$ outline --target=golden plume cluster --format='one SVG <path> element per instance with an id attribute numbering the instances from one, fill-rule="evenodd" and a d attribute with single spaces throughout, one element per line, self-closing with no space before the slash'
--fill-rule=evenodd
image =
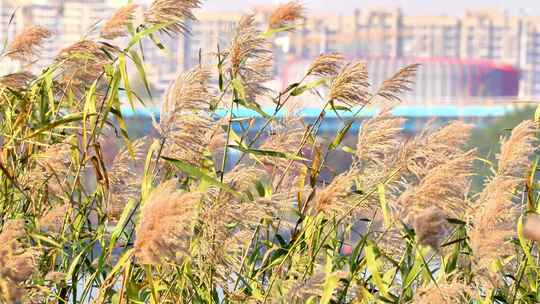
<path id="1" fill-rule="evenodd" d="M 7 56 L 14 59 L 26 62 L 32 61 L 34 59 L 39 56 L 40 49 L 44 41 L 52 36 L 52 33 L 48 30 L 42 27 L 38 26 L 32 26 L 25 29 L 21 32 L 17 34 L 9 46 L 5 54 Z"/>
<path id="2" fill-rule="evenodd" d="M 369 95 L 368 90 L 369 86 L 367 69 L 365 63 L 361 61 L 347 64 L 332 81 L 330 86 L 329 99 L 336 102 L 340 102 L 348 106 L 366 105 L 368 102 Z"/>
<path id="3" fill-rule="evenodd" d="M 313 61 L 308 70 L 307 75 L 312 76 L 329 77 L 333 77 L 337 75 L 343 66 L 344 62 L 344 58 L 341 54 L 337 53 L 331 53 L 327 54 L 321 54 Z"/>
<path id="4" fill-rule="evenodd" d="M 214 121 L 210 115 L 210 102 L 213 97 L 208 87 L 210 73 L 204 69 L 198 68 L 193 70 L 180 74 L 170 87 L 166 95 L 166 99 L 162 106 L 161 119 L 158 128 L 164 141 L 163 155 L 184 161 L 192 164 L 197 165 L 202 161 L 205 151 L 216 134 Z"/>
<path id="5" fill-rule="evenodd" d="M 145 145 L 149 138 L 143 137 L 132 142 L 132 148 L 134 153 L 133 158 L 127 148 L 122 149 L 114 158 L 111 167 L 108 173 L 109 181 L 109 188 L 110 194 L 107 206 L 107 218 L 113 222 L 119 219 L 125 206 L 129 200 L 137 200 L 140 196 L 140 188 L 143 173 L 140 162 L 145 160 Z"/>
<path id="6" fill-rule="evenodd" d="M 171 180 L 163 183 L 155 189 L 144 203 L 140 214 L 140 218 L 136 228 L 136 233 L 137 237 L 134 245 L 135 255 L 140 263 L 157 265 L 168 262 L 175 263 L 181 263 L 185 256 L 189 256 L 190 240 L 193 233 L 192 229 L 197 216 L 197 209 L 201 199 L 201 195 L 197 193 L 183 193 L 176 189 L 177 181 Z"/>
<path id="7" fill-rule="evenodd" d="M 295 22 L 299 20 L 304 18 L 304 8 L 299 2 L 293 1 L 281 5 L 276 8 L 269 17 L 268 26 L 269 30 L 274 29 L 287 28 L 294 29 Z"/>
<path id="8" fill-rule="evenodd" d="M 36 248 L 25 246 L 21 240 L 26 236 L 24 220 L 9 220 L 4 223 L 2 231 L 0 234 L 0 242 L 2 245 L 0 248 L 0 300 L 3 299 L 8 303 L 18 303 L 26 296 L 26 292 L 22 285 L 26 281 L 34 274 L 40 253 Z"/>
<path id="9" fill-rule="evenodd" d="M 273 62 L 270 42 L 263 36 L 261 31 L 257 28 L 253 14 L 243 17 L 238 23 L 230 48 L 226 52 L 228 55 L 228 67 L 231 77 L 241 81 L 246 92 L 246 98 L 251 101 L 254 101 L 256 97 L 269 90 L 263 84 L 272 78 L 272 70 Z"/>
<path id="10" fill-rule="evenodd" d="M 501 282 L 494 277 L 490 267 L 493 262 L 512 255 L 512 249 L 511 238 L 516 236 L 516 225 L 519 212 L 518 207 L 514 202 L 516 188 L 524 181 L 523 172 L 527 165 L 530 156 L 536 151 L 535 144 L 536 139 L 535 135 L 537 131 L 535 124 L 531 121 L 524 121 L 514 128 L 509 138 L 502 139 L 501 151 L 498 157 L 498 167 L 495 175 L 487 180 L 484 190 L 478 196 L 475 207 L 471 214 L 469 235 L 471 247 L 474 253 L 474 262 L 473 266 L 477 274 L 493 285 L 497 285 Z"/>
<path id="11" fill-rule="evenodd" d="M 193 15 L 192 10 L 200 7 L 201 3 L 199 0 L 154 0 L 147 11 L 145 13 L 145 21 L 150 24 L 153 25 L 163 26 L 163 31 L 178 34 L 185 33 L 187 30 L 187 22 L 195 20 L 195 16 Z"/>
<path id="12" fill-rule="evenodd" d="M 135 17 L 135 14 L 138 7 L 136 4 L 130 3 L 119 8 L 105 23 L 101 29 L 101 37 L 108 39 L 113 39 L 126 36 L 127 34 L 127 26 L 132 22 Z"/>

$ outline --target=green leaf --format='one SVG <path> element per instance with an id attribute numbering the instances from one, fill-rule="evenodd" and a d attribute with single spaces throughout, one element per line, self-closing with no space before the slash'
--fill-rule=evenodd
<path id="1" fill-rule="evenodd" d="M 313 89 L 318 87 L 326 83 L 326 79 L 322 78 L 311 82 L 305 85 L 297 86 L 291 93 L 292 96 L 298 96 L 304 93 L 305 91 Z"/>
<path id="2" fill-rule="evenodd" d="M 232 194 L 236 196 L 240 196 L 240 194 L 231 188 L 227 185 L 219 181 L 215 178 L 209 175 L 200 169 L 189 164 L 181 160 L 164 157 L 160 157 L 173 165 L 180 170 L 189 175 L 193 177 L 199 178 L 200 180 L 217 187 Z"/>
<path id="3" fill-rule="evenodd" d="M 132 212 L 134 211 L 137 205 L 137 201 L 133 199 L 129 199 L 127 204 L 124 208 L 121 215 L 119 220 L 112 232 L 110 241 L 109 246 L 109 252 L 112 252 L 118 238 L 124 230 Z"/>
<path id="4" fill-rule="evenodd" d="M 327 256 L 326 260 L 325 271 L 326 277 L 324 282 L 322 295 L 321 300 L 319 303 L 324 304 L 328 304 L 332 300 L 332 296 L 338 285 L 339 281 L 339 277 L 337 273 L 332 273 L 332 257 Z"/>
<path id="5" fill-rule="evenodd" d="M 35 131 L 23 139 L 27 140 L 47 131 L 51 130 L 62 125 L 81 120 L 83 119 L 83 113 L 77 113 L 73 114 L 67 115 L 60 119 L 52 122 L 45 126 Z M 97 114 L 95 113 L 91 113 L 86 116 L 94 116 Z"/>
<path id="6" fill-rule="evenodd" d="M 127 69 L 125 56 L 121 53 L 118 57 L 120 74 L 124 84 L 124 86 L 129 103 L 133 111 L 135 111 L 135 106 L 133 100 L 133 93 L 130 86 Z"/>
<path id="7" fill-rule="evenodd" d="M 379 290 L 384 296 L 388 296 L 388 287 L 384 282 L 380 274 L 380 269 L 379 264 L 376 257 L 375 248 L 373 244 L 368 244 L 365 248 L 365 254 L 367 262 L 367 268 L 373 279 L 376 286 Z"/>
<path id="8" fill-rule="evenodd" d="M 349 131 L 353 124 L 353 121 L 351 121 L 345 124 L 345 125 L 339 132 L 334 139 L 329 148 L 332 151 L 336 149 L 341 143 Z"/>
<path id="9" fill-rule="evenodd" d="M 120 133 L 122 137 L 123 138 L 130 156 L 133 159 L 135 159 L 135 155 L 132 144 L 131 144 L 128 133 L 126 124 L 124 120 L 120 110 L 119 109 L 111 108 L 111 112 L 116 118 L 118 122 L 118 125 L 120 129 Z"/>
<path id="10" fill-rule="evenodd" d="M 234 88 L 241 100 L 246 100 L 246 91 L 244 86 L 241 81 L 237 79 L 233 79 L 231 82 L 232 87 Z"/>
<path id="11" fill-rule="evenodd" d="M 145 71 L 144 64 L 138 53 L 134 51 L 130 51 L 130 57 L 135 64 L 137 70 L 139 75 L 142 80 L 149 97 L 150 97 L 151 100 L 152 98 L 151 88 Z"/>

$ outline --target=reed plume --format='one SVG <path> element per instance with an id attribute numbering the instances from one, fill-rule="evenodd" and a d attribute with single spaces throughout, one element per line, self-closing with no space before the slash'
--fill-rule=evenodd
<path id="1" fill-rule="evenodd" d="M 63 229 L 65 220 L 69 218 L 68 217 L 70 210 L 69 204 L 66 203 L 52 208 L 41 217 L 38 222 L 38 227 L 43 231 L 48 232 L 52 234 L 60 234 Z"/>
<path id="2" fill-rule="evenodd" d="M 202 1 L 198 0 L 154 0 L 145 14 L 145 21 L 152 25 L 159 25 L 163 26 L 163 31 L 167 33 L 177 34 L 181 34 L 188 31 L 187 23 L 196 19 L 192 11 L 200 7 Z"/>
<path id="3" fill-rule="evenodd" d="M 29 72 L 18 72 L 10 74 L 0 77 L 0 85 L 9 89 L 19 91 L 17 90 L 22 90 L 26 89 L 29 85 L 35 78 L 35 76 Z"/>
<path id="4" fill-rule="evenodd" d="M 209 70 L 202 68 L 197 68 L 187 72 L 181 73 L 169 87 L 166 93 L 164 102 L 161 109 L 161 112 L 165 120 L 176 114 L 191 111 L 209 111 L 212 97 L 213 97 L 208 87 L 211 75 Z"/>
<path id="5" fill-rule="evenodd" d="M 411 85 L 413 84 L 416 73 L 420 65 L 418 64 L 412 64 L 405 67 L 401 69 L 393 76 L 389 79 L 385 80 L 382 84 L 377 93 L 377 95 L 382 97 L 390 101 L 397 102 L 401 102 L 401 95 L 411 90 Z"/>
<path id="6" fill-rule="evenodd" d="M 414 298 L 414 303 L 419 304 L 444 304 L 465 303 L 469 301 L 467 295 L 471 292 L 469 287 L 463 283 L 455 282 L 450 282 L 448 283 L 440 283 L 435 286 L 430 286 L 422 287 L 418 289 Z"/>
<path id="7" fill-rule="evenodd" d="M 294 155 L 300 147 L 305 133 L 303 120 L 299 118 L 286 118 L 279 124 L 275 125 L 267 138 L 260 144 L 260 149 L 279 152 L 289 155 Z M 289 160 L 284 158 L 268 156 L 262 156 L 261 160 L 268 170 L 276 174 L 283 173 L 289 163 Z M 300 156 L 304 156 L 309 153 L 305 149 L 300 150 Z"/>
<path id="8" fill-rule="evenodd" d="M 337 75 L 343 66 L 344 62 L 344 58 L 341 54 L 337 53 L 330 53 L 328 54 L 322 54 L 317 57 L 312 63 L 308 70 L 307 75 L 312 76 L 329 77 L 333 77 Z"/>
<path id="9" fill-rule="evenodd" d="M 432 248 L 436 250 L 440 248 L 441 242 L 447 237 L 447 228 L 448 224 L 445 213 L 436 206 L 432 206 L 420 211 L 418 214 L 414 216 L 413 225 L 416 235 L 416 239 L 418 243 Z"/>
<path id="10" fill-rule="evenodd" d="M 32 26 L 23 30 L 23 31 L 16 35 L 14 39 L 8 47 L 5 55 L 13 59 L 27 62 L 31 61 L 38 56 L 44 41 L 52 36 L 52 32 L 42 27 L 38 26 Z"/>
<path id="11" fill-rule="evenodd" d="M 405 144 L 400 153 L 400 157 L 403 167 L 407 174 L 412 174 L 415 178 L 420 179 L 425 176 L 428 171 L 446 161 L 463 154 L 463 149 L 470 136 L 472 129 L 472 125 L 459 121 L 455 121 L 433 132 L 428 132 L 431 128 L 430 124 L 418 135 L 412 140 Z"/>
<path id="12" fill-rule="evenodd" d="M 135 255 L 140 263 L 158 265 L 166 262 L 181 263 L 184 257 L 189 255 L 190 242 L 194 222 L 197 216 L 197 209 L 201 199 L 201 195 L 197 193 L 183 193 L 176 189 L 176 181 L 172 180 L 160 184 L 150 195 L 141 210 L 139 222 L 136 227 L 136 238 L 134 246 Z"/>
<path id="13" fill-rule="evenodd" d="M 21 240 L 26 236 L 24 220 L 9 220 L 4 223 L 0 237 L 0 241 L 2 245 L 0 248 L 0 300 L 2 299 L 8 303 L 17 303 L 21 301 L 26 294 L 22 284 L 32 276 L 35 271 L 40 253 L 36 248 L 25 246 Z"/>
<path id="14" fill-rule="evenodd" d="M 64 192 L 64 184 L 71 166 L 71 145 L 64 143 L 58 143 L 47 147 L 43 152 L 33 155 L 37 166 L 32 168 L 28 176 L 24 177 L 25 183 L 34 189 L 39 189 L 44 183 L 47 187 L 49 194 L 59 195 Z"/>
<path id="15" fill-rule="evenodd" d="M 529 165 L 529 157 L 535 151 L 536 135 L 537 130 L 534 121 L 528 120 L 521 123 L 513 129 L 512 133 L 509 138 L 502 138 L 501 151 L 498 157 L 498 175 L 508 176 L 521 177 Z"/>
<path id="16" fill-rule="evenodd" d="M 494 276 L 489 267 L 493 261 L 512 255 L 512 245 L 510 241 L 515 235 L 515 226 L 519 212 L 518 207 L 513 201 L 515 197 L 515 190 L 522 181 L 520 171 L 526 169 L 528 158 L 537 150 L 534 146 L 536 128 L 532 121 L 524 121 L 515 128 L 509 138 L 501 138 L 501 153 L 497 155 L 498 163 L 498 169 L 495 175 L 488 180 L 483 191 L 479 194 L 476 205 L 471 217 L 471 227 L 469 233 L 471 247 L 474 253 L 474 271 L 483 279 L 496 286 L 500 283 L 500 279 Z"/>
<path id="17" fill-rule="evenodd" d="M 401 194 L 397 203 L 404 210 L 406 214 L 413 215 L 417 214 L 425 210 L 431 206 L 435 206 L 445 213 L 446 217 L 462 218 L 463 212 L 466 208 L 465 203 L 465 190 L 469 186 L 473 162 L 476 159 L 474 151 L 470 151 L 457 156 L 430 169 L 423 178 L 419 181 L 418 185 L 414 186 L 408 185 L 408 188 Z"/>
<path id="18" fill-rule="evenodd" d="M 529 214 L 526 219 L 525 223 L 523 227 L 523 236 L 527 239 L 532 240 L 530 241 L 540 242 L 540 217 L 538 214 L 534 213 L 535 214 Z"/>
<path id="19" fill-rule="evenodd" d="M 268 28 L 269 30 L 285 28 L 293 30 L 294 26 L 297 21 L 304 18 L 304 8 L 299 2 L 295 1 L 290 2 L 286 3 L 279 6 L 273 11 L 269 18 L 268 23 Z"/>
<path id="20" fill-rule="evenodd" d="M 208 83 L 210 75 L 207 70 L 201 69 L 197 69 L 181 74 L 168 90 L 161 112 L 161 121 L 158 127 L 161 135 L 165 142 L 163 155 L 188 162 L 195 165 L 199 164 L 202 159 L 207 148 L 216 134 L 216 124 L 210 115 L 209 103 L 212 96 L 208 88 Z"/>
<path id="21" fill-rule="evenodd" d="M 119 8 L 105 23 L 101 29 L 101 37 L 108 39 L 115 39 L 121 37 L 127 36 L 127 26 L 132 22 L 135 17 L 135 13 L 138 8 L 137 4 L 130 3 Z"/>
<path id="22" fill-rule="evenodd" d="M 369 89 L 368 75 L 365 63 L 361 61 L 347 64 L 332 81 L 330 88 L 329 99 L 336 102 L 341 102 L 348 106 L 352 106 L 365 105 L 368 101 L 369 96 L 368 87 Z"/>
<path id="23" fill-rule="evenodd" d="M 476 207 L 472 214 L 471 224 L 473 225 L 469 232 L 470 244 L 474 254 L 474 270 L 476 274 L 490 282 L 494 285 L 498 285 L 498 279 L 494 277 L 490 270 L 491 263 L 498 259 L 513 255 L 512 245 L 509 240 L 515 235 L 515 226 L 518 213 L 517 206 L 512 202 L 515 196 L 513 192 L 519 182 L 515 179 L 511 179 L 501 176 L 497 176 L 489 181 L 480 195 L 478 199 Z"/>
<path id="24" fill-rule="evenodd" d="M 367 165 L 371 168 L 377 167 L 378 170 L 384 169 L 386 165 L 393 161 L 401 145 L 402 137 L 401 132 L 405 119 L 392 117 L 390 109 L 385 109 L 375 117 L 367 120 L 363 123 L 359 132 L 356 153 L 357 160 Z"/>
<path id="25" fill-rule="evenodd" d="M 143 161 L 146 155 L 145 150 L 145 144 L 148 140 L 148 137 L 144 137 L 133 142 L 132 145 L 134 155 L 133 159 L 127 147 L 120 151 L 114 158 L 111 168 L 108 173 L 109 177 L 110 196 L 107 206 L 107 216 L 110 221 L 117 221 L 121 215 L 124 208 L 129 200 L 137 200 L 140 196 L 140 191 L 142 180 L 142 168 L 139 162 Z"/>
<path id="26" fill-rule="evenodd" d="M 107 84 L 104 76 L 105 66 L 112 63 L 113 57 L 119 50 L 115 47 L 109 44 L 104 44 L 89 40 L 81 40 L 61 50 L 55 60 L 59 67 L 58 84 L 64 92 L 72 93 L 79 98 L 84 94 L 88 86 L 92 85 L 96 80 L 102 80 L 97 84 L 96 91 L 100 93 L 105 90 Z"/>
<path id="27" fill-rule="evenodd" d="M 355 179 L 358 174 L 357 170 L 351 170 L 335 177 L 331 183 L 317 192 L 311 207 L 316 214 L 323 213 L 328 215 L 335 214 L 343 215 L 350 207 L 348 199 L 351 195 Z"/>
<path id="28" fill-rule="evenodd" d="M 238 24 L 232 41 L 231 46 L 227 52 L 228 56 L 229 68 L 230 74 L 233 79 L 239 79 L 245 88 L 246 96 L 250 101 L 254 101 L 256 97 L 268 91 L 268 89 L 263 84 L 272 78 L 272 69 L 273 65 L 271 47 L 270 42 L 263 36 L 261 31 L 257 29 L 256 23 L 253 15 L 243 16 Z"/>

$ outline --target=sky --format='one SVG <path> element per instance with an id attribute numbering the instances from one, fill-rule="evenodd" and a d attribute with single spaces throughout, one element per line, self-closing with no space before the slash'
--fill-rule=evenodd
<path id="1" fill-rule="evenodd" d="M 466 9 L 483 8 L 498 8 L 508 10 L 511 14 L 520 15 L 536 15 L 540 16 L 540 0 L 407 0 L 304 0 L 303 2 L 309 11 L 315 12 L 324 11 L 328 12 L 333 11 L 344 13 L 349 12 L 351 8 L 374 7 L 400 7 L 407 15 L 424 15 L 431 14 L 460 16 Z M 254 5 L 279 3 L 279 1 L 271 0 L 204 0 L 204 7 L 210 9 L 246 10 Z"/>

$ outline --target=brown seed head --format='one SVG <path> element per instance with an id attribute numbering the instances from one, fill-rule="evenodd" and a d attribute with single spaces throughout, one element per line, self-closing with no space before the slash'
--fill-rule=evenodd
<path id="1" fill-rule="evenodd" d="M 40 49 L 44 41 L 52 36 L 52 33 L 48 30 L 42 27 L 38 26 L 32 26 L 25 29 L 21 32 L 17 34 L 12 42 L 9 46 L 5 54 L 7 56 L 13 59 L 27 62 L 32 60 L 39 55 Z"/>
<path id="2" fill-rule="evenodd" d="M 390 109 L 383 111 L 375 117 L 364 122 L 359 132 L 356 155 L 359 161 L 373 167 L 382 167 L 394 158 L 400 148 L 401 142 L 401 134 L 402 126 L 405 121 L 403 118 L 396 118 L 391 115 Z"/>
<path id="3" fill-rule="evenodd" d="M 281 5 L 276 9 L 272 13 L 269 18 L 268 25 L 268 30 L 284 28 L 293 27 L 297 21 L 304 18 L 304 8 L 298 1 L 292 1 Z"/>
<path id="4" fill-rule="evenodd" d="M 367 103 L 369 94 L 367 90 L 369 88 L 368 75 L 365 63 L 360 61 L 348 64 L 341 71 L 333 80 L 330 87 L 329 99 L 337 102 L 341 102 L 348 106 L 363 105 Z"/>
<path id="5" fill-rule="evenodd" d="M 18 73 L 14 73 L 3 76 L 0 79 L 0 85 L 8 88 L 14 90 L 18 90 L 25 89 L 35 77 L 34 75 L 29 72 L 16 72 Z"/>
<path id="6" fill-rule="evenodd" d="M 161 116 L 166 120 L 172 118 L 176 114 L 180 114 L 188 112 L 209 111 L 212 97 L 213 97 L 209 89 L 209 83 L 211 75 L 209 70 L 201 68 L 197 68 L 187 72 L 181 73 L 169 87 L 166 94 L 164 102 L 161 109 Z"/>
<path id="7" fill-rule="evenodd" d="M 53 208 L 46 213 L 39 219 L 38 224 L 40 230 L 48 232 L 53 234 L 57 234 L 61 233 L 64 226 L 65 221 L 69 211 L 69 204 L 63 204 Z"/>
<path id="8" fill-rule="evenodd" d="M 310 67 L 307 74 L 311 76 L 330 77 L 336 76 L 338 74 L 344 63 L 344 58 L 341 54 L 335 53 L 331 53 L 327 54 L 322 54 L 317 57 L 313 62 Z"/>
<path id="9" fill-rule="evenodd" d="M 438 283 L 437 286 L 431 286 L 419 288 L 414 298 L 414 303 L 419 304 L 444 304 L 465 303 L 469 301 L 467 295 L 471 292 L 468 286 L 458 282 L 452 283 Z"/>
<path id="10" fill-rule="evenodd" d="M 135 13 L 138 7 L 136 4 L 131 3 L 126 5 L 125 5 L 118 9 L 111 18 L 110 17 L 103 26 L 101 30 L 101 37 L 108 39 L 114 39 L 120 37 L 126 36 L 127 33 L 126 28 L 133 20 L 135 17 Z"/>
<path id="11" fill-rule="evenodd" d="M 107 206 L 107 216 L 110 221 L 114 221 L 118 220 L 127 203 L 130 199 L 139 200 L 142 177 L 142 168 L 139 163 L 143 161 L 146 155 L 145 143 L 149 140 L 147 136 L 132 142 L 132 146 L 135 158 L 132 158 L 127 148 L 125 148 L 116 155 L 113 161 L 112 166 L 108 173 L 109 174 L 110 196 Z"/>
<path id="12" fill-rule="evenodd" d="M 418 69 L 420 65 L 418 64 L 413 64 L 405 67 L 401 69 L 393 76 L 389 79 L 384 81 L 376 94 L 390 101 L 395 102 L 400 102 L 401 100 L 400 94 L 401 95 L 411 90 L 411 85 L 412 85 Z"/>
<path id="13" fill-rule="evenodd" d="M 501 141 L 501 151 L 498 157 L 499 164 L 498 171 L 499 175 L 518 177 L 524 176 L 525 172 L 524 172 L 530 164 L 529 162 L 529 158 L 536 150 L 535 144 L 536 140 L 536 134 L 537 130 L 534 122 L 530 120 L 526 120 L 514 128 L 510 137 Z"/>
<path id="14" fill-rule="evenodd" d="M 539 215 L 535 213 L 536 214 L 528 214 L 527 218 L 523 227 L 523 233 L 524 237 L 528 239 L 536 242 L 540 242 L 540 217 Z"/>
<path id="15" fill-rule="evenodd" d="M 473 271 L 480 277 L 495 285 L 499 284 L 494 280 L 490 270 L 491 264 L 494 260 L 510 256 L 514 253 L 512 244 L 510 242 L 511 238 L 515 235 L 515 228 L 517 217 L 519 212 L 513 201 L 514 196 L 513 192 L 519 183 L 515 178 L 510 178 L 502 176 L 496 176 L 489 181 L 482 192 L 479 197 L 471 218 L 472 227 L 469 232 L 470 244 L 474 254 L 474 258 Z"/>
<path id="16" fill-rule="evenodd" d="M 413 227 L 416 233 L 416 239 L 419 244 L 432 247 L 433 249 L 438 250 L 441 243 L 447 235 L 447 223 L 445 214 L 442 210 L 435 206 L 422 210 L 418 215 L 414 216 Z"/>
<path id="17" fill-rule="evenodd" d="M 199 8 L 201 4 L 201 0 L 154 0 L 145 14 L 145 21 L 152 25 L 166 25 L 163 29 L 164 32 L 178 34 L 182 34 L 188 31 L 186 22 L 192 21 L 196 19 L 192 12 L 193 9 Z"/>
<path id="18" fill-rule="evenodd" d="M 226 51 L 229 61 L 229 69 L 232 77 L 240 80 L 245 88 L 247 98 L 251 101 L 268 90 L 263 84 L 272 78 L 272 69 L 273 65 L 271 49 L 271 44 L 256 27 L 255 20 L 253 15 L 249 15 L 243 17 L 238 24 L 230 49 Z"/>
<path id="19" fill-rule="evenodd" d="M 189 255 L 190 240 L 192 235 L 192 226 L 197 215 L 197 207 L 201 199 L 201 195 L 197 193 L 182 193 L 176 190 L 176 181 L 171 180 L 164 183 L 157 187 L 150 195 L 142 208 L 139 222 L 136 228 L 136 238 L 134 246 L 135 251 L 135 255 L 140 263 L 157 265 L 167 262 L 180 263 L 184 257 Z"/>

